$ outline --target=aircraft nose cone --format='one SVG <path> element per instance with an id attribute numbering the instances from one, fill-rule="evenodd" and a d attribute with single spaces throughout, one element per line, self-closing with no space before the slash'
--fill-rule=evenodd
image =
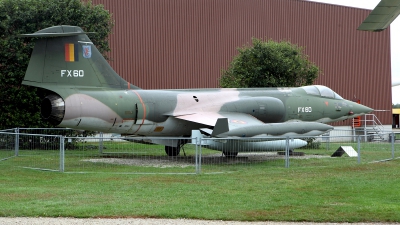
<path id="1" fill-rule="evenodd" d="M 368 113 L 369 113 L 373 111 L 374 109 L 364 106 L 366 109 L 365 108 L 367 114 Z"/>
<path id="2" fill-rule="evenodd" d="M 373 109 L 368 107 L 361 104 L 354 104 L 352 109 L 353 115 L 360 115 L 369 113 L 373 111 Z"/>

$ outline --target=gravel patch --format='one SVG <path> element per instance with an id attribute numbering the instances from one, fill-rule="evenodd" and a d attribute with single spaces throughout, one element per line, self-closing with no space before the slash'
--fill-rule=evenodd
<path id="1" fill-rule="evenodd" d="M 119 165 L 127 165 L 147 167 L 164 168 L 178 167 L 183 168 L 193 166 L 195 165 L 195 156 L 181 156 L 170 158 L 172 157 L 164 156 L 155 157 L 153 156 L 143 156 L 145 157 L 125 158 L 103 158 L 85 159 L 81 161 L 96 163 L 103 163 Z M 219 153 L 203 156 L 202 159 L 202 164 L 227 164 L 246 163 L 267 161 L 280 159 L 284 159 L 286 157 L 283 155 L 278 155 L 277 152 L 264 152 L 260 153 L 239 153 L 238 157 L 234 158 L 227 158 L 221 155 L 223 153 Z M 330 156 L 322 155 L 305 155 L 301 156 L 290 156 L 291 159 L 300 159 L 323 158 L 330 158 Z"/>
<path id="2" fill-rule="evenodd" d="M 166 168 L 175 167 L 185 168 L 186 167 L 193 166 L 193 164 L 191 164 L 174 160 L 160 159 L 153 159 L 145 157 L 143 158 L 124 159 L 122 158 L 110 158 L 90 159 L 81 160 L 84 161 L 96 163 L 104 163 L 120 165 L 132 165 L 146 167 Z"/>

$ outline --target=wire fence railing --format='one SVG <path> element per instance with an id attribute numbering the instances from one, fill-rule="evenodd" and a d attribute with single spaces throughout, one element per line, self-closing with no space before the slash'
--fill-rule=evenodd
<path id="1" fill-rule="evenodd" d="M 345 135 L 323 135 L 316 137 L 311 137 L 262 138 L 240 138 L 236 139 L 222 138 L 207 138 L 139 137 L 123 137 L 113 134 L 99 134 L 91 136 L 82 135 L 82 132 L 68 129 L 20 129 L 6 132 L 0 132 L 0 165 L 64 172 L 148 173 L 195 174 L 228 172 L 242 170 L 248 167 L 308 167 L 378 162 L 398 158 L 400 144 L 395 139 L 395 133 L 389 132 L 383 134 L 388 137 L 380 141 L 367 141 L 375 139 L 367 138 L 363 135 L 349 135 L 352 131 L 343 131 Z M 168 141 L 172 143 L 184 143 L 178 156 L 168 156 L 165 151 L 164 145 L 150 144 L 150 139 L 154 142 L 161 141 L 168 145 Z"/>

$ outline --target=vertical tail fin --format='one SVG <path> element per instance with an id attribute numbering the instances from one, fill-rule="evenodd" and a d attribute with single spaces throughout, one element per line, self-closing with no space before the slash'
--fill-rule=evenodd
<path id="1" fill-rule="evenodd" d="M 55 91 L 62 86 L 81 87 L 93 87 L 123 89 L 130 88 L 137 89 L 137 87 L 129 85 L 129 83 L 120 77 L 112 68 L 93 44 L 86 34 L 80 27 L 61 25 L 47 28 L 36 32 L 32 34 L 24 34 L 19 36 L 26 37 L 38 37 L 22 84 L 39 87 Z"/>

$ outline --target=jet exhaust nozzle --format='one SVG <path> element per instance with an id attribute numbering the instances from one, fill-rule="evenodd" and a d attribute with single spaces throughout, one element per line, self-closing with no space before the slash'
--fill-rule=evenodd
<path id="1" fill-rule="evenodd" d="M 60 96 L 55 94 L 53 94 L 46 96 L 43 100 L 41 106 L 41 114 L 43 119 L 50 122 L 53 125 L 59 125 L 63 119 L 64 118 L 65 110 L 65 103 L 64 101 Z"/>

